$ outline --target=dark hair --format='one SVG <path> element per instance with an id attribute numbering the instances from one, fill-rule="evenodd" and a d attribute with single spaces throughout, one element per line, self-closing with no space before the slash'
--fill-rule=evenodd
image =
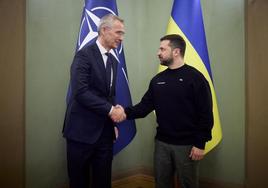
<path id="1" fill-rule="evenodd" d="M 180 52 L 183 58 L 185 53 L 186 47 L 186 43 L 185 41 L 180 35 L 176 34 L 169 34 L 171 35 L 167 35 L 161 38 L 160 41 L 167 40 L 171 41 L 170 42 L 169 44 L 172 49 L 179 48 L 180 50 Z"/>

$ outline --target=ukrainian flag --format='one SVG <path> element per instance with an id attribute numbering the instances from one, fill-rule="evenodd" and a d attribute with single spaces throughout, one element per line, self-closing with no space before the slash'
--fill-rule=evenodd
<path id="1" fill-rule="evenodd" d="M 211 71 L 209 59 L 203 21 L 200 0 L 174 0 L 171 16 L 169 21 L 167 30 L 167 34 L 179 34 L 185 39 L 186 43 L 186 51 L 184 59 L 186 63 L 194 67 L 202 73 L 208 81 L 210 85 L 212 95 L 213 103 L 214 125 L 212 131 L 212 140 L 206 143 L 205 152 L 206 153 L 212 149 L 219 143 L 222 138 L 222 134 L 220 120 L 215 92 L 212 80 L 212 76 Z M 166 67 L 160 65 L 159 71 L 163 71 Z"/>

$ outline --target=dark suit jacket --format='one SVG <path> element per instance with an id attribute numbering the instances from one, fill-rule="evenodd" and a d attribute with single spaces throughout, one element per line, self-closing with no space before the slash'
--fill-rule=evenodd
<path id="1" fill-rule="evenodd" d="M 108 116 L 110 110 L 115 101 L 115 84 L 117 68 L 117 62 L 115 58 L 113 58 L 113 86 L 110 93 L 109 85 L 106 82 L 106 77 L 105 68 L 102 56 L 96 43 L 92 45 L 85 47 L 76 53 L 71 68 L 71 96 L 67 107 L 63 131 L 64 137 L 76 141 L 92 144 L 96 142 L 102 131 L 105 123 L 111 124 L 112 127 L 114 125 Z"/>

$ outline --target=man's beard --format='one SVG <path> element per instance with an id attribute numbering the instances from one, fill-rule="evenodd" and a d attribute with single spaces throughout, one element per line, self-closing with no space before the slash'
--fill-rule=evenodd
<path id="1" fill-rule="evenodd" d="M 160 59 L 160 64 L 164 66 L 170 66 L 173 62 L 173 58 L 169 58 L 165 60 L 163 60 L 161 61 Z"/>

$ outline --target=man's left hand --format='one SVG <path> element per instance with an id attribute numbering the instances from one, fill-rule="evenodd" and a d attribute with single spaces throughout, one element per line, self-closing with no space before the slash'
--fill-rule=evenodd
<path id="1" fill-rule="evenodd" d="M 189 156 L 192 160 L 199 160 L 203 159 L 204 155 L 204 150 L 203 149 L 199 149 L 199 148 L 193 146 L 191 152 Z"/>

